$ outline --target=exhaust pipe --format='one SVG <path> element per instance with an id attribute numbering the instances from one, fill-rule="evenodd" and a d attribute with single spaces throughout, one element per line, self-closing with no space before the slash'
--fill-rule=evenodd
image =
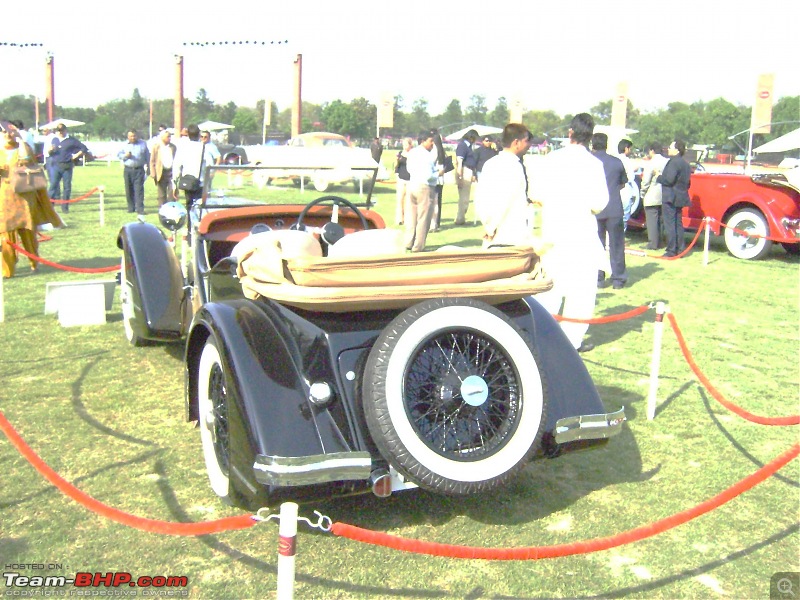
<path id="1" fill-rule="evenodd" d="M 388 470 L 384 468 L 380 468 L 372 471 L 370 476 L 371 488 L 373 494 L 378 497 L 383 498 L 389 497 L 392 493 L 392 485 L 391 476 Z"/>

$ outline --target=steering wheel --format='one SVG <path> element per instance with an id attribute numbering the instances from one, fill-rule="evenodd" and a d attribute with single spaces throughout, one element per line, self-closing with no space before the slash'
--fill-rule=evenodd
<path id="1" fill-rule="evenodd" d="M 302 222 L 312 207 L 327 202 L 331 202 L 334 206 L 334 208 L 331 222 L 325 224 L 321 229 L 321 237 L 326 244 L 331 245 L 346 235 L 344 229 L 338 222 L 338 213 L 337 206 L 343 206 L 348 208 L 354 212 L 359 218 L 363 229 L 367 231 L 368 227 L 367 220 L 357 206 L 342 197 L 327 195 L 316 199 L 308 203 L 302 210 L 294 227 L 299 230 L 306 230 Z"/>

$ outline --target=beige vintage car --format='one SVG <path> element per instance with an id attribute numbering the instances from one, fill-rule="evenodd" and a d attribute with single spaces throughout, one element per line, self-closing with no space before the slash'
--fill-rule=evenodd
<path id="1" fill-rule="evenodd" d="M 273 179 L 291 178 L 297 185 L 303 187 L 310 183 L 316 191 L 324 192 L 332 186 L 352 183 L 355 191 L 367 192 L 373 184 L 371 171 L 365 171 L 364 167 L 377 167 L 377 181 L 389 179 L 389 172 L 382 166 L 374 162 L 368 149 L 353 147 L 347 138 L 338 134 L 326 132 L 312 132 L 298 135 L 282 146 L 244 146 L 249 163 L 253 165 L 273 165 L 290 163 L 301 166 L 300 170 L 271 169 L 263 174 L 266 178 L 264 185 Z"/>

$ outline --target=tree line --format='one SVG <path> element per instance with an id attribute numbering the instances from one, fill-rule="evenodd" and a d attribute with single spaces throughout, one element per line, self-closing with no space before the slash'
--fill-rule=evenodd
<path id="1" fill-rule="evenodd" d="M 666 144 L 678 136 L 691 144 L 711 144 L 721 151 L 739 153 L 742 137 L 738 145 L 728 137 L 748 129 L 752 107 L 734 104 L 718 97 L 708 102 L 671 102 L 667 107 L 650 112 L 640 111 L 628 100 L 627 127 L 638 130 L 631 138 L 642 149 L 654 140 Z M 426 98 L 415 99 L 408 108 L 402 95 L 394 98 L 394 127 L 380 129 L 382 136 L 398 138 L 408 135 L 415 137 L 419 132 L 433 128 L 440 129 L 444 135 L 473 123 L 502 127 L 511 119 L 507 100 L 502 96 L 490 110 L 483 95 L 472 95 L 466 107 L 457 99 L 452 99 L 441 114 L 431 115 Z M 80 120 L 86 123 L 79 131 L 94 140 L 123 140 L 131 127 L 146 136 L 150 127 L 150 100 L 142 97 L 138 89 L 134 89 L 130 98 L 113 100 L 93 108 L 56 106 L 57 117 Z M 302 102 L 302 131 L 330 131 L 358 140 L 370 140 L 376 133 L 377 106 L 361 96 L 348 102 L 338 99 L 320 104 Z M 185 123 L 198 123 L 209 120 L 232 124 L 237 138 L 249 138 L 249 144 L 261 139 L 265 106 L 263 99 L 254 107 L 237 106 L 233 101 L 223 104 L 214 102 L 204 89 L 200 89 L 194 100 L 185 100 Z M 772 121 L 776 123 L 769 134 L 754 136 L 754 144 L 760 144 L 797 128 L 800 117 L 800 96 L 781 97 L 773 106 Z M 566 137 L 568 125 L 574 115 L 535 110 L 524 113 L 523 122 L 537 138 Z M 0 117 L 13 120 L 20 119 L 30 128 L 34 123 L 36 99 L 32 96 L 17 95 L 0 100 Z M 287 135 L 291 128 L 291 108 L 279 109 L 275 103 L 270 103 L 268 132 Z M 172 124 L 174 115 L 173 99 L 152 100 L 152 122 L 155 129 L 159 123 Z M 612 103 L 611 98 L 588 109 L 598 124 L 610 124 Z M 46 114 L 46 105 L 40 102 L 39 114 Z"/>

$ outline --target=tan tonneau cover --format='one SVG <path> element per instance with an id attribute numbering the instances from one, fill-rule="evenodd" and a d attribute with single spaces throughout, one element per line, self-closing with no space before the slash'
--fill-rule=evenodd
<path id="1" fill-rule="evenodd" d="M 386 254 L 369 257 L 335 258 L 302 256 L 283 258 L 279 244 L 257 247 L 239 258 L 238 273 L 246 298 L 266 297 L 291 306 L 325 312 L 404 308 L 424 299 L 450 297 L 474 297 L 494 305 L 551 289 L 552 283 L 541 270 L 538 257 L 530 247 L 510 247 L 487 250 L 454 250 L 404 254 Z"/>

